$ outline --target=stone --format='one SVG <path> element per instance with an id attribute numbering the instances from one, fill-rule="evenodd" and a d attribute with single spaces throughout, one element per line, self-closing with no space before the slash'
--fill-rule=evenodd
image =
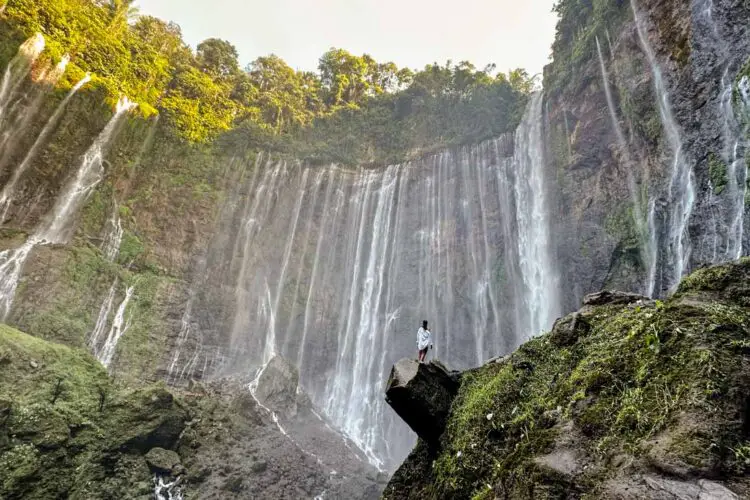
<path id="1" fill-rule="evenodd" d="M 572 480 L 573 476 L 579 471 L 580 465 L 573 451 L 564 449 L 562 450 L 556 450 L 552 453 L 533 459 L 537 466 L 541 468 L 563 476 L 567 479 Z"/>
<path id="2" fill-rule="evenodd" d="M 265 406 L 275 412 L 290 416 L 296 415 L 297 409 L 297 391 L 299 379 L 299 374 L 295 366 L 281 356 L 276 356 L 266 365 L 259 377 L 255 397 Z"/>
<path id="3" fill-rule="evenodd" d="M 262 473 L 266 471 L 268 467 L 268 463 L 265 461 L 260 460 L 262 461 L 257 461 L 252 464 L 251 467 L 252 472 L 257 473 Z"/>
<path id="4" fill-rule="evenodd" d="M 669 479 L 663 476 L 653 474 L 628 476 L 608 481 L 605 485 L 604 495 L 614 500 L 639 500 L 645 498 L 656 500 L 739 500 L 741 497 L 720 483 L 703 479 L 696 481 Z"/>
<path id="5" fill-rule="evenodd" d="M 172 474 L 178 467 L 182 470 L 180 457 L 176 452 L 156 447 L 158 448 L 152 448 L 145 456 L 146 461 L 152 472 L 164 474 Z"/>
<path id="6" fill-rule="evenodd" d="M 37 369 L 39 365 L 36 361 L 32 360 L 29 363 L 30 367 L 33 369 Z"/>
<path id="7" fill-rule="evenodd" d="M 638 294 L 615 291 L 610 291 L 606 290 L 601 292 L 595 293 L 588 295 L 584 298 L 583 305 L 586 306 L 622 305 L 628 305 L 641 302 L 649 302 L 649 298 Z"/>
<path id="8" fill-rule="evenodd" d="M 554 325 L 550 335 L 550 339 L 553 344 L 559 347 L 567 347 L 576 343 L 581 336 L 586 334 L 590 329 L 590 325 L 583 315 L 577 312 L 557 320 Z"/>
<path id="9" fill-rule="evenodd" d="M 403 359 L 394 365 L 387 384 L 386 401 L 411 428 L 415 433 L 432 447 L 438 447 L 440 437 L 444 431 L 452 402 L 458 391 L 460 379 L 456 373 L 451 373 L 441 364 L 437 362 L 422 364 L 410 359 Z"/>

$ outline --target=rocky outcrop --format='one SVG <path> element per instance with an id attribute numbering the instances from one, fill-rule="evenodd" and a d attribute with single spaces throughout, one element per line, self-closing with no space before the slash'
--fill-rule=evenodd
<path id="1" fill-rule="evenodd" d="M 154 476 L 158 476 L 156 488 L 180 489 L 187 498 L 282 499 L 313 498 L 326 492 L 329 498 L 378 499 L 386 480 L 354 446 L 315 413 L 307 399 L 297 394 L 296 384 L 290 392 L 297 399 L 294 419 L 287 414 L 272 418 L 250 393 L 248 379 L 224 379 L 208 386 L 193 383 L 189 392 L 166 389 L 162 384 L 127 390 L 108 377 L 107 372 L 86 352 L 41 340 L 0 325 L 0 498 L 114 498 L 133 499 L 154 498 Z M 279 391 L 267 391 L 269 403 L 276 401 L 271 395 L 287 394 Z M 278 369 L 286 365 L 279 360 L 271 365 Z"/>
<path id="2" fill-rule="evenodd" d="M 409 359 L 402 359 L 393 366 L 386 390 L 386 401 L 394 410 L 411 428 L 418 436 L 431 446 L 437 446 L 444 430 L 452 402 L 457 393 L 459 385 L 459 379 L 455 373 L 450 373 L 440 362 L 433 362 L 425 364 Z"/>
<path id="3" fill-rule="evenodd" d="M 275 356 L 262 370 L 258 377 L 257 386 L 255 390 L 255 395 L 261 403 L 273 411 L 292 416 L 297 412 L 297 397 L 299 378 L 299 374 L 296 367 L 280 356 Z"/>
<path id="4" fill-rule="evenodd" d="M 748 450 L 750 419 L 747 394 L 750 389 L 750 351 L 745 347 L 750 333 L 750 312 L 746 295 L 750 258 L 738 263 L 703 269 L 684 279 L 674 297 L 662 302 L 610 291 L 590 298 L 580 311 L 558 321 L 550 334 L 529 341 L 511 355 L 462 374 L 460 385 L 443 428 L 430 429 L 430 436 L 440 435 L 436 443 L 421 441 L 392 478 L 384 494 L 384 499 L 459 498 L 590 498 L 680 500 L 732 500 L 750 497 Z M 409 395 L 411 400 L 428 402 L 436 384 L 407 364 L 399 370 L 405 380 L 423 379 L 418 386 L 426 393 Z"/>

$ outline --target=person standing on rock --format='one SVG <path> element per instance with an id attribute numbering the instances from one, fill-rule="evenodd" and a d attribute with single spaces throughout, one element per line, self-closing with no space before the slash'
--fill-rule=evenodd
<path id="1" fill-rule="evenodd" d="M 428 321 L 424 320 L 422 327 L 420 327 L 417 333 L 418 360 L 420 363 L 424 363 L 429 348 L 434 348 L 431 336 L 431 332 L 428 327 Z"/>

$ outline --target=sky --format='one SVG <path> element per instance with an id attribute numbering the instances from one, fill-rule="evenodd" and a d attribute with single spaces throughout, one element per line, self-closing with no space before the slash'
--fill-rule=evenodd
<path id="1" fill-rule="evenodd" d="M 331 47 L 343 48 L 357 55 L 368 53 L 380 62 L 393 61 L 400 67 L 419 69 L 430 63 L 468 60 L 480 68 L 494 62 L 499 72 L 521 67 L 533 74 L 540 73 L 549 59 L 556 21 L 552 8 L 555 0 L 137 0 L 140 11 L 181 25 L 185 40 L 194 47 L 202 40 L 213 37 L 228 40 L 237 47 L 242 67 L 258 57 L 273 53 L 281 57 L 297 70 L 316 70 L 319 57 Z"/>

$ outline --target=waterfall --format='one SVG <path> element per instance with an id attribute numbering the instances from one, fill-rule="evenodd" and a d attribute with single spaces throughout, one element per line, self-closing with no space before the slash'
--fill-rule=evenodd
<path id="1" fill-rule="evenodd" d="M 723 128 L 723 136 L 725 145 L 722 157 L 727 166 L 726 175 L 727 180 L 726 193 L 727 200 L 726 221 L 728 222 L 725 251 L 715 263 L 736 260 L 743 255 L 743 242 L 747 172 L 746 159 L 746 140 L 747 128 L 741 126 L 735 115 L 733 97 L 735 90 L 735 85 L 728 77 L 728 68 L 722 78 L 722 92 L 720 100 L 720 110 L 724 119 Z M 742 99 L 740 105 L 746 109 L 747 101 Z M 742 96 L 742 92 L 738 88 L 738 95 Z"/>
<path id="2" fill-rule="evenodd" d="M 114 262 L 117 258 L 121 244 L 123 235 L 123 230 L 121 220 L 119 214 L 119 207 L 116 201 L 113 207 L 112 214 L 107 224 L 105 231 L 105 235 L 103 239 L 102 248 L 105 258 L 111 262 Z"/>
<path id="3" fill-rule="evenodd" d="M 118 308 L 109 331 L 106 338 L 101 346 L 95 350 L 94 355 L 105 367 L 109 367 L 115 355 L 117 345 L 122 336 L 126 333 L 130 326 L 130 319 L 125 320 L 125 314 L 130 301 L 134 292 L 134 287 L 132 286 L 127 288 L 125 297 Z"/>
<path id="4" fill-rule="evenodd" d="M 526 338 L 550 327 L 559 313 L 559 278 L 553 264 L 542 147 L 542 95 L 533 97 L 515 139 L 509 135 L 474 146 L 445 152 L 417 161 L 377 169 L 316 166 L 269 159 L 257 161 L 244 185 L 229 199 L 233 212 L 224 245 L 206 258 L 213 263 L 232 255 L 221 283 L 235 283 L 223 333 L 228 341 L 222 355 L 227 360 L 204 365 L 203 377 L 249 371 L 258 375 L 277 354 L 298 365 L 301 387 L 340 429 L 380 468 L 400 462 L 414 442 L 410 432 L 385 404 L 382 395 L 390 367 L 403 356 L 416 356 L 416 332 L 423 319 L 430 321 L 437 344 L 433 355 L 457 368 L 469 368 L 516 349 Z M 196 369 L 196 357 L 184 354 L 189 337 L 191 345 L 203 339 L 201 318 L 190 319 L 200 305 L 191 293 L 166 377 L 173 382 Z M 199 344 L 192 353 L 208 352 L 212 347 Z"/>
<path id="5" fill-rule="evenodd" d="M 524 301 L 528 315 L 527 321 L 519 333 L 529 338 L 551 328 L 554 321 L 560 314 L 559 278 L 554 266 L 551 250 L 549 209 L 544 177 L 544 150 L 542 128 L 542 115 L 543 95 L 538 93 L 533 96 L 516 134 L 515 154 L 513 164 L 515 180 L 514 186 L 516 205 L 518 248 L 522 278 L 525 290 Z"/>
<path id="6" fill-rule="evenodd" d="M 114 115 L 86 153 L 74 177 L 60 193 L 51 212 L 21 247 L 0 252 L 0 318 L 6 319 L 11 309 L 19 279 L 25 263 L 31 251 L 36 246 L 42 244 L 58 244 L 66 242 L 73 218 L 91 192 L 101 180 L 103 173 L 103 150 L 109 142 L 120 118 L 136 105 L 123 98 L 118 104 Z"/>
<path id="7" fill-rule="evenodd" d="M 24 42 L 20 47 L 18 53 L 11 61 L 8 65 L 0 84 L 0 124 L 3 120 L 12 96 L 30 72 L 32 66 L 39 56 L 44 51 L 45 45 L 45 39 L 41 34 L 37 34 Z"/>
<path id="8" fill-rule="evenodd" d="M 636 166 L 632 159 L 629 146 L 619 122 L 611 89 L 609 76 L 599 39 L 596 36 L 596 42 L 602 77 L 611 123 L 616 135 L 619 148 L 624 160 L 624 168 L 626 172 L 628 185 L 633 209 L 633 221 L 637 230 L 640 247 L 641 259 L 650 271 L 657 261 L 657 249 L 649 235 L 648 221 L 644 220 L 641 202 L 633 171 Z M 655 283 L 654 277 L 649 271 L 644 291 L 647 296 L 653 296 Z"/>
<path id="9" fill-rule="evenodd" d="M 179 486 L 180 482 L 180 479 L 170 482 L 166 481 L 162 476 L 155 476 L 153 481 L 154 483 L 154 500 L 183 500 L 183 496 Z"/>
<path id="10" fill-rule="evenodd" d="M 99 350 L 99 345 L 106 329 L 112 309 L 117 288 L 120 280 L 116 278 L 111 286 L 107 295 L 101 307 L 93 330 L 89 337 L 87 344 L 94 354 Z"/>
<path id="11" fill-rule="evenodd" d="M 67 105 L 73 97 L 91 78 L 87 73 L 84 78 L 75 85 L 63 100 L 62 100 L 53 114 L 47 122 L 39 135 L 21 163 L 14 171 L 10 179 L 3 188 L 0 194 L 0 210 L 2 210 L 2 215 L 0 221 L 4 221 L 7 215 L 8 209 L 13 199 L 15 188 L 22 175 L 24 174 L 37 154 L 39 149 L 47 139 L 62 115 Z"/>
<path id="12" fill-rule="evenodd" d="M 711 263 L 718 263 L 735 260 L 741 257 L 743 252 L 743 242 L 747 170 L 745 165 L 747 129 L 735 115 L 734 100 L 735 91 L 739 91 L 734 82 L 737 69 L 727 42 L 714 18 L 714 7 L 713 0 L 702 0 L 694 4 L 694 16 L 696 20 L 696 37 L 700 37 L 701 43 L 717 57 L 716 67 L 721 69 L 722 75 L 718 89 L 717 106 L 722 125 L 721 132 L 723 147 L 717 154 L 726 167 L 726 184 L 722 193 L 717 194 L 711 188 L 713 205 L 719 208 L 713 216 L 715 226 L 713 234 L 706 235 L 713 238 L 710 259 Z M 736 103 L 742 108 L 742 102 Z"/>
<path id="13" fill-rule="evenodd" d="M 168 367 L 167 382 L 172 384 L 176 384 L 185 378 L 191 376 L 194 371 L 199 357 L 201 353 L 202 347 L 199 343 L 190 360 L 182 365 L 178 374 L 179 364 L 185 344 L 193 331 L 192 322 L 193 306 L 196 295 L 195 288 L 190 289 L 188 301 L 181 317 L 181 324 L 177 339 L 177 344 L 172 354 L 172 359 Z"/>
<path id="14" fill-rule="evenodd" d="M 0 116 L 0 171 L 4 171 L 16 154 L 18 148 L 24 143 L 24 139 L 29 135 L 28 129 L 36 117 L 45 99 L 54 88 L 58 81 L 65 71 L 69 60 L 69 56 L 64 56 L 55 68 L 43 67 L 34 80 L 34 86 L 19 85 L 26 82 L 25 78 L 21 79 L 18 85 L 9 90 L 6 99 L 7 104 L 6 109 Z M 32 52 L 29 60 L 34 57 Z"/>
<path id="15" fill-rule="evenodd" d="M 659 272 L 663 278 L 654 287 L 657 294 L 671 288 L 678 283 L 683 275 L 689 271 L 691 246 L 688 230 L 688 225 L 696 199 L 696 190 L 694 174 L 690 165 L 684 155 L 681 134 L 671 109 L 670 98 L 663 78 L 662 72 L 650 43 L 635 0 L 630 1 L 640 42 L 652 71 L 659 113 L 668 144 L 672 154 L 672 170 L 666 197 L 668 211 L 665 231 L 668 241 L 660 242 L 664 255 L 664 262 L 653 268 L 662 267 Z M 656 273 L 649 281 L 656 281 Z"/>

